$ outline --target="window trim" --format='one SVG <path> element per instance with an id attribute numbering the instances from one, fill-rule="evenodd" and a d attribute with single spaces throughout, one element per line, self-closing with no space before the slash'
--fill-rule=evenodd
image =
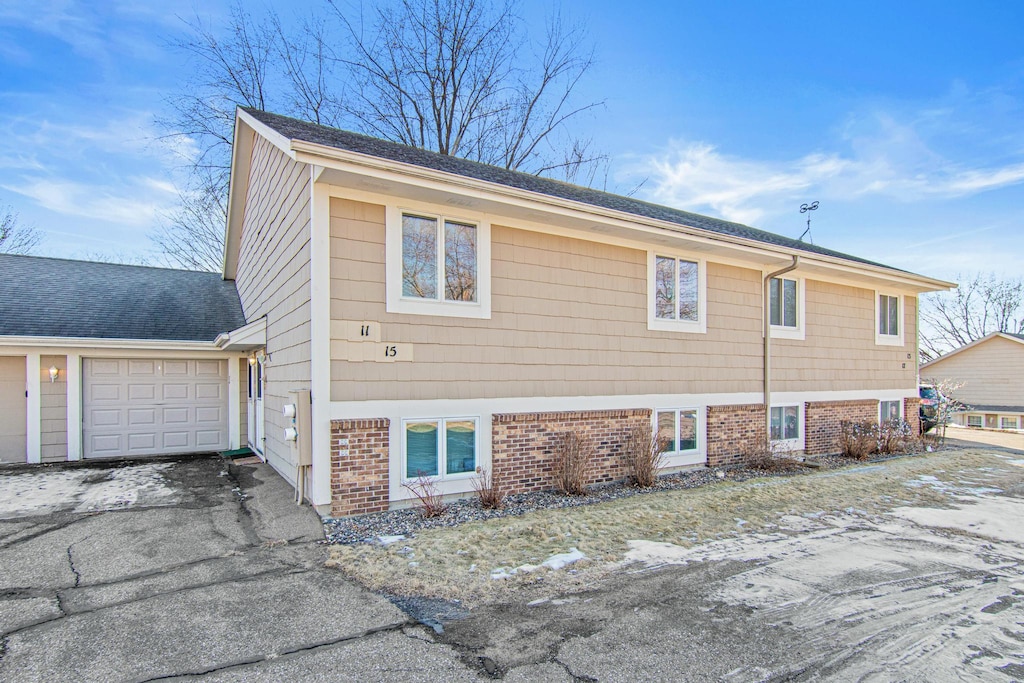
<path id="1" fill-rule="evenodd" d="M 773 443 L 783 444 L 799 450 L 803 437 L 803 406 L 799 403 L 788 403 L 786 404 L 772 404 L 769 409 L 769 438 L 770 436 L 771 411 L 777 408 L 783 410 L 782 417 L 783 422 L 782 431 L 784 435 L 784 430 L 785 408 L 797 408 L 797 432 L 796 437 L 775 439 L 769 439 Z"/>
<path id="2" fill-rule="evenodd" d="M 476 468 L 481 466 L 480 459 L 480 427 L 482 420 L 480 416 L 426 416 L 422 417 L 401 418 L 401 480 L 403 484 L 415 482 L 419 478 L 407 476 L 407 460 L 408 450 L 406 425 L 410 423 L 427 422 L 438 422 L 438 475 L 424 477 L 427 480 L 438 483 L 448 481 L 467 480 L 477 475 Z M 473 471 L 453 474 L 448 474 L 446 465 L 447 459 L 447 422 L 470 421 L 475 423 L 474 438 L 474 455 L 475 465 Z"/>
<path id="3" fill-rule="evenodd" d="M 966 417 L 966 426 L 976 428 L 984 428 L 984 416 L 980 414 L 968 414 Z M 971 424 L 972 419 L 977 419 L 977 424 Z"/>
<path id="4" fill-rule="evenodd" d="M 999 429 L 1012 429 L 1017 430 L 1020 426 L 1020 419 L 1016 416 L 1001 415 L 999 419 Z M 1003 422 L 1007 420 L 1012 420 L 1015 425 L 1012 427 L 1003 427 Z"/>
<path id="5" fill-rule="evenodd" d="M 652 433 L 655 439 L 658 435 L 658 413 L 672 412 L 675 416 L 674 430 L 678 438 L 679 416 L 680 411 L 694 411 L 696 415 L 696 432 L 697 444 L 696 448 L 679 451 L 665 451 L 663 455 L 663 468 L 676 467 L 706 463 L 707 457 L 706 428 L 706 408 L 702 406 L 691 405 L 675 407 L 656 407 L 651 411 Z"/>
<path id="6" fill-rule="evenodd" d="M 707 280 L 706 259 L 674 249 L 648 249 L 647 257 L 648 330 L 703 334 L 707 333 Z M 698 307 L 697 321 L 689 321 L 659 318 L 656 314 L 657 301 L 656 290 L 656 261 L 657 257 L 673 258 L 697 263 L 698 267 L 697 283 L 698 289 L 697 303 Z M 678 286 L 678 276 L 674 285 Z"/>
<path id="7" fill-rule="evenodd" d="M 797 275 L 789 277 L 789 272 L 779 277 L 772 279 L 789 280 L 796 282 L 797 306 L 796 327 L 781 325 L 769 324 L 771 337 L 773 339 L 805 340 L 806 336 L 805 328 L 806 316 L 806 293 L 805 278 Z M 768 295 L 768 307 L 763 311 L 763 315 L 767 316 L 770 322 L 771 316 L 770 294 Z M 769 279 L 767 287 L 771 284 Z"/>
<path id="8" fill-rule="evenodd" d="M 491 319 L 491 223 L 484 214 L 450 213 L 441 207 L 426 205 L 416 206 L 386 205 L 385 251 L 386 273 L 386 312 L 392 313 L 485 319 Z M 445 221 L 475 225 L 477 232 L 477 302 L 448 301 L 441 299 L 421 299 L 403 296 L 402 263 L 402 220 L 403 214 L 436 219 L 438 227 L 438 239 L 443 242 Z M 437 263 L 438 271 L 438 290 L 442 297 L 444 290 L 444 262 Z"/>
<path id="9" fill-rule="evenodd" d="M 875 341 L 876 345 L 890 346 L 904 346 L 905 342 L 905 336 L 904 336 L 906 324 L 905 307 L 905 297 L 897 293 L 881 290 L 874 290 L 874 305 L 873 328 L 875 332 Z M 898 334 L 894 335 L 886 334 L 882 334 L 879 329 L 880 297 L 882 296 L 892 297 L 897 299 L 898 312 Z"/>
<path id="10" fill-rule="evenodd" d="M 903 408 L 904 408 L 902 399 L 893 399 L 889 400 L 879 400 L 879 406 L 878 413 L 879 417 L 878 420 L 880 424 L 886 420 L 883 416 L 882 406 L 887 403 L 895 403 L 899 404 L 899 413 L 898 417 L 901 421 L 903 418 Z"/>

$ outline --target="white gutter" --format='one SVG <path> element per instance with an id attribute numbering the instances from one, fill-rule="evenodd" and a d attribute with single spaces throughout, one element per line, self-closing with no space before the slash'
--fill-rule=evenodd
<path id="1" fill-rule="evenodd" d="M 152 340 L 64 337 L 30 336 L 0 336 L 0 346 L 54 347 L 67 348 L 110 348 L 154 350 L 168 350 L 220 352 L 214 342 L 185 341 L 175 340 Z"/>
<path id="2" fill-rule="evenodd" d="M 769 283 L 775 278 L 794 270 L 799 266 L 800 256 L 793 256 L 793 261 L 791 265 L 768 274 L 764 276 L 762 285 L 763 297 L 763 314 L 764 328 L 763 399 L 766 413 L 765 417 L 766 423 L 766 443 L 771 441 L 771 387 L 770 383 L 771 377 L 771 335 L 770 312 L 770 300 Z M 780 307 L 782 302 L 780 298 Z"/>

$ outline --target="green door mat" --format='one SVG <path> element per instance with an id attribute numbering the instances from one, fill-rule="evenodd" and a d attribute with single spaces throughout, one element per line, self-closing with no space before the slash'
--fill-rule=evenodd
<path id="1" fill-rule="evenodd" d="M 224 458 L 235 458 L 256 455 L 249 447 L 220 452 L 219 455 Z"/>

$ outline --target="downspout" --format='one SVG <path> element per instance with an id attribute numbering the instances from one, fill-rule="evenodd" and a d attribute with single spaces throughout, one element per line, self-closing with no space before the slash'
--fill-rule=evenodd
<path id="1" fill-rule="evenodd" d="M 762 286 L 763 298 L 764 348 L 763 379 L 763 398 L 765 409 L 766 442 L 770 441 L 771 420 L 770 401 L 771 392 L 770 387 L 771 373 L 770 298 L 769 284 L 771 280 L 779 276 L 795 270 L 799 264 L 799 256 L 794 255 L 792 264 L 779 270 L 775 271 L 764 276 Z"/>

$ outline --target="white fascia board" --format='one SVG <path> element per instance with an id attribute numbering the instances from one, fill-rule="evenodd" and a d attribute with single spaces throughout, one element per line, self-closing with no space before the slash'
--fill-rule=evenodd
<path id="1" fill-rule="evenodd" d="M 599 219 L 634 231 L 655 234 L 674 233 L 704 244 L 728 244 L 737 249 L 766 258 L 771 262 L 775 259 L 790 260 L 793 255 L 799 255 L 807 265 L 854 274 L 866 274 L 920 292 L 950 290 L 957 284 L 871 264 L 863 264 L 825 255 L 763 243 L 753 240 L 645 217 L 575 201 L 540 194 L 491 182 L 298 140 L 291 140 L 291 147 L 295 152 L 295 160 L 391 181 L 399 180 L 427 187 L 436 182 L 434 189 L 451 191 L 452 186 L 458 186 L 463 194 L 481 199 L 503 201 L 511 199 L 525 208 L 555 212 L 587 220 Z"/>
<path id="2" fill-rule="evenodd" d="M 57 349 L 66 348 L 95 348 L 136 350 L 206 352 L 220 353 L 226 355 L 239 355 L 225 353 L 212 342 L 195 342 L 166 340 L 145 340 L 65 337 L 28 337 L 0 336 L 0 347 L 18 347 L 37 348 L 44 347 Z"/>
<path id="3" fill-rule="evenodd" d="M 266 317 L 264 316 L 239 328 L 219 335 L 214 341 L 214 345 L 219 349 L 230 351 L 236 350 L 245 351 L 266 346 Z"/>
<path id="4" fill-rule="evenodd" d="M 237 109 L 233 140 L 229 181 L 229 190 L 227 220 L 225 227 L 225 246 L 222 271 L 224 280 L 234 280 L 237 273 L 237 264 L 246 199 L 248 193 L 249 177 L 253 144 L 253 132 L 251 124 L 242 120 L 244 113 Z"/>

